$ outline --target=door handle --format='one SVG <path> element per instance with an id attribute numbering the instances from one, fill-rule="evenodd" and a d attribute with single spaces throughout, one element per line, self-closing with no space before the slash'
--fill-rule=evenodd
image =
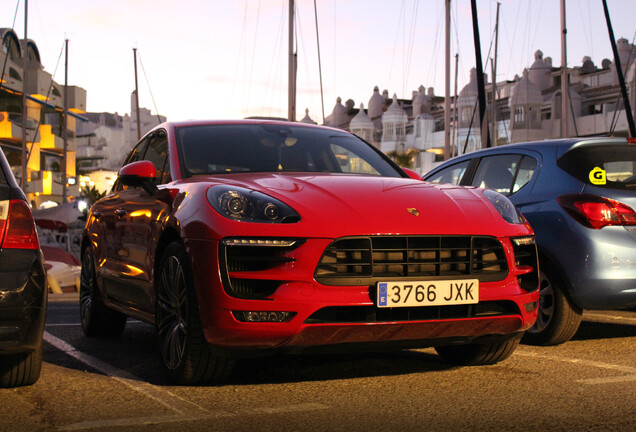
<path id="1" fill-rule="evenodd" d="M 118 209 L 114 212 L 118 217 L 122 217 L 125 216 L 128 212 L 124 209 Z"/>
<path id="2" fill-rule="evenodd" d="M 102 212 L 98 211 L 92 211 L 92 216 L 96 219 L 98 219 L 102 216 Z"/>

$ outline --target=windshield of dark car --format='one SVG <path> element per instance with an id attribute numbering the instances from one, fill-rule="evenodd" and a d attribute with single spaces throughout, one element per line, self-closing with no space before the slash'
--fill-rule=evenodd
<path id="1" fill-rule="evenodd" d="M 402 175 L 380 153 L 363 141 L 352 135 L 332 130 L 289 125 L 269 124 L 216 124 L 210 125 L 184 126 L 177 128 L 177 143 L 182 162 L 184 177 L 249 172 L 312 172 L 345 173 L 398 177 Z"/>
<path id="2" fill-rule="evenodd" d="M 612 189 L 627 189 L 636 188 L 636 146 L 628 144 L 600 144 L 595 145 L 576 147 L 563 155 L 558 161 L 558 166 L 584 183 Z"/>

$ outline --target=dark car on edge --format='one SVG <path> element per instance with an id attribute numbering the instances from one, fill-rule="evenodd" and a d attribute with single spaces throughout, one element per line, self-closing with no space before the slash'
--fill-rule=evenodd
<path id="1" fill-rule="evenodd" d="M 636 139 L 598 137 L 556 140 L 513 144 L 481 150 L 454 158 L 440 165 L 425 175 L 424 181 L 486 187 L 507 196 L 528 220 L 535 232 L 540 261 L 541 293 L 538 320 L 525 336 L 526 342 L 543 345 L 553 345 L 565 342 L 574 336 L 580 324 L 583 309 L 618 309 L 636 307 L 636 188 Z"/>
<path id="2" fill-rule="evenodd" d="M 0 387 L 13 387 L 33 384 L 39 379 L 42 362 L 42 343 L 47 301 L 46 272 L 33 217 L 24 194 L 17 184 L 4 153 L 0 150 Z"/>

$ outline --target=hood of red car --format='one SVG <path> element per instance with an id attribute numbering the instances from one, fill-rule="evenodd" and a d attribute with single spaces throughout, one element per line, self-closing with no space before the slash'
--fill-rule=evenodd
<path id="1" fill-rule="evenodd" d="M 299 213 L 301 220 L 298 224 L 282 224 L 279 228 L 293 231 L 309 229 L 308 235 L 330 237 L 346 235 L 416 234 L 433 234 L 514 235 L 517 230 L 527 235 L 527 229 L 521 225 L 512 225 L 504 221 L 483 195 L 480 189 L 433 184 L 411 179 L 339 174 L 286 174 L 268 173 L 257 175 L 252 173 L 224 178 L 224 183 L 259 191 L 281 200 Z M 278 228 L 272 227 L 275 232 Z"/>

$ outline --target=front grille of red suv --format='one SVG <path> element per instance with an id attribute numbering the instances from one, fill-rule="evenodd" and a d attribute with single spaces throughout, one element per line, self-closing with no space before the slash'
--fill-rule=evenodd
<path id="1" fill-rule="evenodd" d="M 508 273 L 508 267 L 505 252 L 500 242 L 496 238 L 487 236 L 369 236 L 367 237 L 348 237 L 337 239 L 325 250 L 315 273 L 316 281 L 326 285 L 372 285 L 379 280 L 426 278 L 476 278 L 483 282 L 504 280 Z"/>

